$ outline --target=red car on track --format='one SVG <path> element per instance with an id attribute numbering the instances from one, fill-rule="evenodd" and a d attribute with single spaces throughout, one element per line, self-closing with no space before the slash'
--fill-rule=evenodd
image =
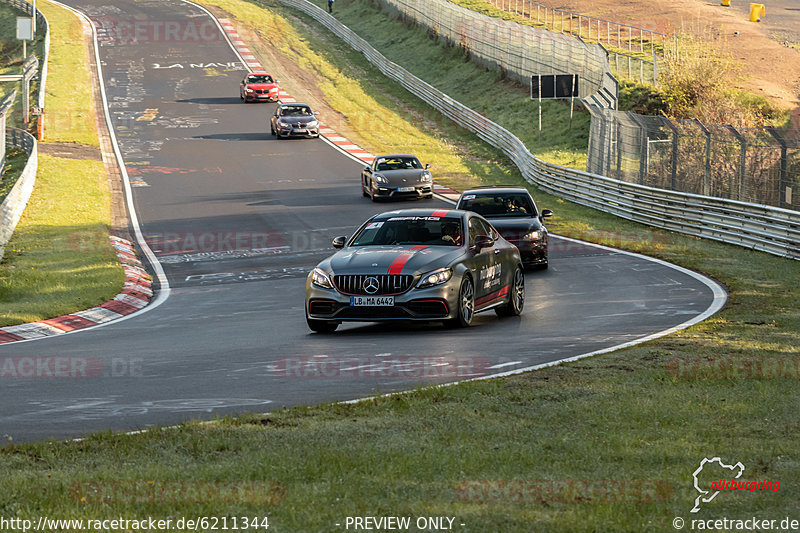
<path id="1" fill-rule="evenodd" d="M 268 72 L 251 72 L 244 77 L 240 85 L 240 98 L 246 103 L 256 101 L 277 101 L 279 97 L 279 91 L 278 80 L 273 78 Z"/>

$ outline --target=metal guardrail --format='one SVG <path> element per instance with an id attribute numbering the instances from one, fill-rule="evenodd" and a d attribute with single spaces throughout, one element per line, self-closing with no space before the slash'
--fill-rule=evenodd
<path id="1" fill-rule="evenodd" d="M 503 151 L 520 170 L 525 179 L 551 194 L 631 220 L 652 226 L 732 244 L 800 260 L 800 212 L 766 206 L 672 191 L 667 191 L 621 181 L 548 163 L 534 156 L 520 139 L 504 128 L 450 97 L 386 58 L 350 29 L 323 10 L 305 0 L 279 0 L 283 4 L 300 10 L 312 17 L 363 55 L 384 74 L 461 126 L 475 132 L 481 139 Z"/>
<path id="2" fill-rule="evenodd" d="M 9 148 L 16 148 L 25 150 L 28 157 L 26 164 L 19 178 L 0 206 L 0 260 L 3 255 L 4 248 L 10 239 L 33 191 L 38 167 L 38 156 L 37 143 L 34 137 L 27 132 L 13 128 L 6 128 L 5 133 L 6 143 Z"/>
<path id="3" fill-rule="evenodd" d="M 37 107 L 44 110 L 45 100 L 45 89 L 48 66 L 50 43 L 50 33 L 48 21 L 44 15 L 37 8 L 36 13 L 36 18 L 37 34 L 44 31 L 43 52 L 43 56 L 40 62 L 41 70 L 39 76 Z M 26 14 L 31 15 L 33 8 L 32 4 L 24 0 L 0 0 L 0 2 L 11 6 L 21 11 Z"/>

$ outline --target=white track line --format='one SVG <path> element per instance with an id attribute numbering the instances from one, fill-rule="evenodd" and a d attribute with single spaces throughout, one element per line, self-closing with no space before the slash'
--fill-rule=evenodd
<path id="1" fill-rule="evenodd" d="M 42 337 L 45 338 L 62 338 L 66 335 L 88 331 L 130 319 L 152 310 L 159 306 L 166 301 L 171 292 L 168 280 L 161 265 L 145 240 L 140 227 L 134 204 L 130 180 L 122 156 L 111 119 L 102 72 L 102 66 L 97 38 L 97 30 L 93 22 L 83 13 L 56 0 L 49 0 L 54 4 L 73 13 L 78 17 L 88 23 L 92 30 L 93 45 L 99 85 L 105 116 L 105 120 L 116 159 L 121 173 L 130 220 L 136 241 L 152 267 L 156 278 L 159 282 L 159 289 L 157 295 L 146 307 L 118 319 L 82 329 L 66 332 L 54 337 Z M 9 344 L 16 344 L 40 339 L 26 339 Z"/>

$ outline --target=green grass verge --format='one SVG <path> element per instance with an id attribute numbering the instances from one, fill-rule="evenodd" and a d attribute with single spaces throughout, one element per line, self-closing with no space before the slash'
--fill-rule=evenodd
<path id="1" fill-rule="evenodd" d="M 67 159 L 40 155 L 35 189 L 12 238 L 5 248 L 5 255 L 0 265 L 0 327 L 49 318 L 91 307 L 116 296 L 122 286 L 125 275 L 107 238 L 110 225 L 110 194 L 102 162 Z M 46 132 L 46 141 L 72 142 L 97 145 L 90 81 L 79 23 L 73 14 L 40 0 L 38 6 L 51 24 L 51 57 L 47 86 L 47 113 L 49 117 L 70 117 Z"/>
<path id="2" fill-rule="evenodd" d="M 123 272 L 112 249 L 98 236 L 107 235 L 110 216 L 110 198 L 107 186 L 105 170 L 102 162 L 65 159 L 40 155 L 36 186 L 22 219 L 5 251 L 5 258 L 0 270 L 0 324 L 15 324 L 29 322 L 88 308 L 108 300 L 117 293 L 124 279 Z"/>
<path id="3" fill-rule="evenodd" d="M 5 166 L 0 177 L 0 204 L 3 202 L 15 184 L 22 172 L 27 161 L 27 157 L 24 150 L 8 150 L 6 153 Z"/>
<path id="4" fill-rule="evenodd" d="M 690 477 L 702 458 L 715 455 L 747 465 L 743 479 L 782 481 L 780 492 L 722 493 L 701 512 L 703 517 L 782 518 L 796 509 L 798 463 L 797 370 L 800 363 L 800 267 L 798 263 L 743 249 L 653 230 L 536 192 L 540 205 L 557 210 L 551 227 L 561 233 L 641 250 L 713 275 L 728 285 L 732 295 L 728 308 L 706 322 L 660 340 L 588 360 L 515 377 L 414 392 L 356 405 L 325 405 L 222 420 L 210 425 L 189 423 L 178 428 L 129 436 L 97 434 L 81 442 L 8 445 L 0 451 L 0 473 L 7 489 L 0 495 L 0 512 L 3 516 L 86 518 L 268 515 L 275 531 L 336 531 L 347 515 L 454 515 L 464 531 L 672 531 L 673 516 L 689 518 L 695 495 Z M 298 27 L 296 47 L 311 46 L 321 59 L 333 54 L 341 63 L 336 71 L 342 79 L 358 71 L 366 76 L 362 85 L 379 94 L 370 70 L 359 62 L 346 69 L 347 54 L 324 39 L 324 32 L 310 28 L 271 1 L 264 12 L 250 4 L 218 0 L 228 11 L 253 23 L 269 19 L 275 24 L 265 27 L 291 39 L 295 35 L 283 16 Z M 251 503 L 253 496 L 196 498 L 198 493 L 221 481 L 244 484 L 275 481 L 286 487 L 285 498 L 272 504 Z M 413 99 L 389 92 L 384 97 L 393 104 L 396 124 L 425 112 Z M 776 379 L 747 379 L 746 365 L 755 361 L 780 362 L 788 372 Z M 480 480 L 510 480 L 528 484 L 533 490 L 519 494 L 480 490 Z M 694 358 L 706 372 L 696 379 L 675 373 L 677 358 Z M 576 480 L 596 481 L 591 489 L 558 490 L 550 495 L 540 479 L 561 484 Z M 488 150 L 464 136 L 456 152 L 473 154 Z M 519 183 L 521 177 L 501 161 L 494 165 L 508 182 Z M 157 503 L 142 501 L 165 487 L 170 495 Z M 637 481 L 655 481 L 667 491 L 653 491 Z M 732 366 L 713 367 L 712 361 L 727 357 Z M 431 126 L 417 135 L 438 137 Z M 616 482 L 603 493 L 604 481 Z"/>
<path id="5" fill-rule="evenodd" d="M 36 7 L 44 14 L 51 26 L 51 46 L 46 89 L 46 108 L 44 120 L 44 134 L 46 142 L 58 142 L 77 143 L 95 146 L 99 146 L 91 85 L 87 49 L 84 43 L 82 25 L 79 19 L 71 12 L 42 0 Z"/>

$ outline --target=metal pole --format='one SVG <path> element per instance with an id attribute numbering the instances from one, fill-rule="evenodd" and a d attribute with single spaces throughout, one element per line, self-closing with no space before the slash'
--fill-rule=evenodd
<path id="1" fill-rule="evenodd" d="M 663 120 L 672 131 L 673 135 L 672 143 L 671 166 L 671 190 L 678 190 L 677 185 L 677 175 L 678 153 L 678 131 L 674 124 L 669 119 L 665 118 Z"/>
<path id="2" fill-rule="evenodd" d="M 739 171 L 739 178 L 738 189 L 736 193 L 736 197 L 734 199 L 742 201 L 744 198 L 745 183 L 746 163 L 746 150 L 747 146 L 744 138 L 731 124 L 726 126 L 737 139 L 740 144 Z M 733 186 L 730 194 L 733 196 Z"/>
<path id="3" fill-rule="evenodd" d="M 575 88 L 577 75 L 572 74 L 572 87 L 570 95 L 570 116 L 569 129 L 571 129 L 573 120 L 574 100 L 575 92 Z"/>
<path id="4" fill-rule="evenodd" d="M 711 133 L 702 122 L 695 118 L 693 121 L 701 130 L 705 134 L 704 165 L 704 173 L 703 190 L 702 195 L 711 196 Z"/>
<path id="5" fill-rule="evenodd" d="M 791 206 L 786 200 L 786 193 L 788 188 L 787 169 L 787 160 L 788 156 L 787 149 L 787 144 L 784 138 L 772 127 L 770 126 L 765 128 L 776 140 L 781 146 L 781 153 L 780 170 L 778 191 L 779 195 L 779 207 L 790 208 Z"/>
<path id="6" fill-rule="evenodd" d="M 542 90 L 541 83 L 541 75 L 537 76 L 538 82 L 538 139 L 537 143 L 541 141 L 542 121 L 542 105 L 541 88 Z"/>

